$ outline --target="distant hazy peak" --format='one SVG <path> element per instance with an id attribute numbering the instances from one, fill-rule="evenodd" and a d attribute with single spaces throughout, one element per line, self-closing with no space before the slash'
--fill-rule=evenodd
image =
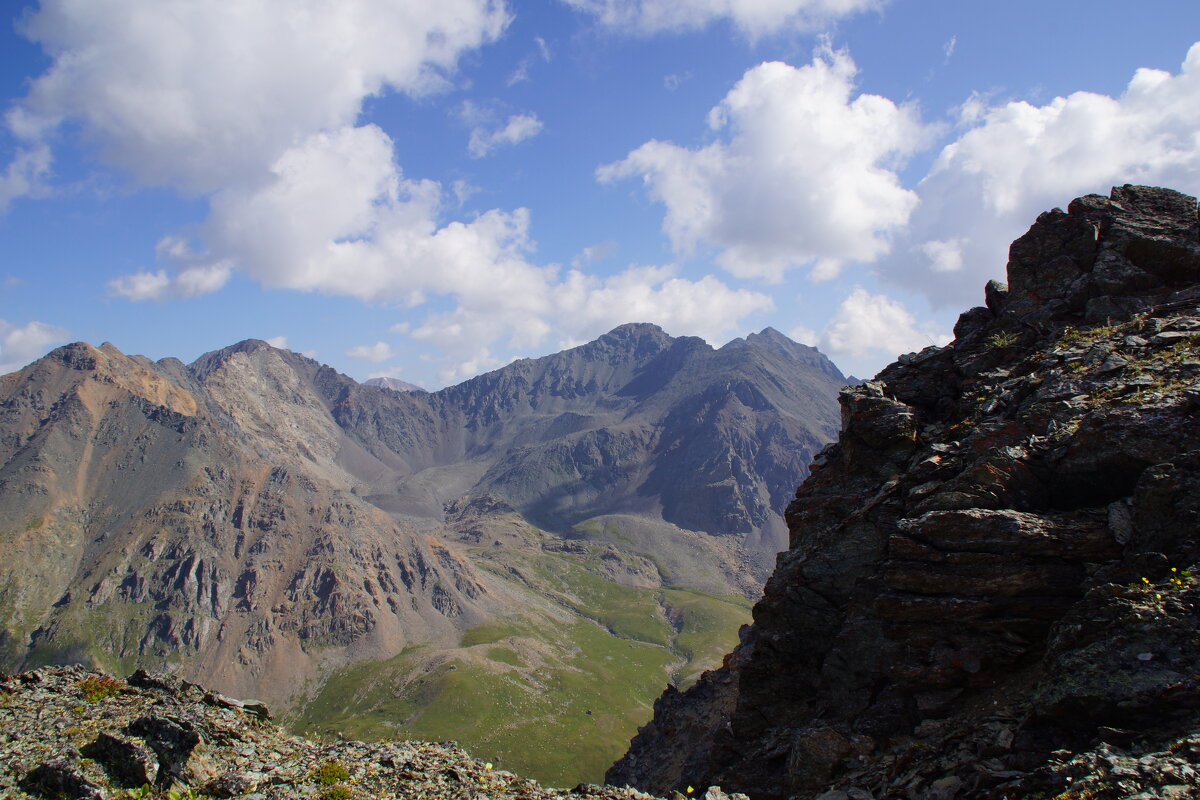
<path id="1" fill-rule="evenodd" d="M 368 379 L 362 383 L 365 385 L 386 389 L 398 392 L 419 391 L 424 391 L 423 388 L 415 384 L 393 377 L 382 376 Z"/>
<path id="2" fill-rule="evenodd" d="M 772 327 L 768 327 L 757 333 L 752 333 L 743 338 L 733 339 L 721 348 L 722 350 L 743 347 L 755 348 L 807 364 L 822 371 L 838 380 L 846 380 L 841 372 L 829 358 L 814 347 L 796 342 Z"/>

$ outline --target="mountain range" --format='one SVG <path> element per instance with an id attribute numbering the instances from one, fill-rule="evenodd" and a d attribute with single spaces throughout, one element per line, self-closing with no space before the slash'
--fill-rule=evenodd
<path id="1" fill-rule="evenodd" d="M 80 661 L 115 670 L 162 668 L 233 694 L 260 697 L 287 711 L 294 727 L 317 734 L 412 735 L 461 741 L 551 781 L 598 777 L 649 711 L 649 701 L 665 681 L 686 685 L 730 647 L 787 536 L 782 514 L 811 457 L 833 438 L 839 422 L 835 396 L 846 380 L 824 356 L 769 329 L 714 349 L 698 338 L 672 338 L 654 325 L 630 323 L 572 350 L 514 364 L 434 393 L 364 385 L 302 356 L 250 339 L 187 363 L 125 355 L 111 345 L 68 344 L 0 382 L 0 670 Z M 574 755 L 547 745 L 574 743 Z"/>

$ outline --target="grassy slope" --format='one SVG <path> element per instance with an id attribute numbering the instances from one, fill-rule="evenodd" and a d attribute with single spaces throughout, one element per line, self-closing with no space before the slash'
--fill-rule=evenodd
<path id="1" fill-rule="evenodd" d="M 389 661 L 357 665 L 335 672 L 293 723 L 293 728 L 312 734 L 341 733 L 354 738 L 415 738 L 457 741 L 475 755 L 552 785 L 567 786 L 583 781 L 600 782 L 606 768 L 623 752 L 636 728 L 650 717 L 652 703 L 668 681 L 690 682 L 736 644 L 738 626 L 749 620 L 750 601 L 680 588 L 638 588 L 621 585 L 605 575 L 590 544 L 580 553 L 515 554 L 503 549 L 476 551 L 477 563 L 499 578 L 511 581 L 538 599 L 520 617 L 498 618 L 468 630 L 458 650 L 443 651 L 412 647 Z"/>

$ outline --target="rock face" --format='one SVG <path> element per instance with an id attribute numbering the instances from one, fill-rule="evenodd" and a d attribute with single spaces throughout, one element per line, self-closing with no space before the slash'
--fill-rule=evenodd
<path id="1" fill-rule="evenodd" d="M 176 663 L 233 693 L 261 694 L 282 703 L 301 682 L 316 677 L 323 657 L 360 658 L 374 650 L 399 649 L 414 641 L 454 641 L 464 626 L 484 617 L 480 604 L 501 602 L 471 564 L 357 497 L 340 460 L 351 444 L 332 421 L 314 387 L 314 378 L 335 379 L 332 370 L 260 343 L 235 348 L 191 366 L 127 357 L 108 345 L 96 348 L 81 343 L 62 348 L 0 382 L 0 666 L 75 661 L 127 665 Z"/>
<path id="2" fill-rule="evenodd" d="M 792 535 L 737 650 L 685 695 L 666 694 L 607 780 L 661 793 L 684 784 L 716 783 L 759 800 L 790 797 L 1025 798 L 1030 797 L 1194 796 L 1200 784 L 1195 765 L 1195 736 L 1200 727 L 1200 584 L 1200 424 L 1200 236 L 1195 199 L 1169 190 L 1127 186 L 1043 214 L 1010 250 L 1009 285 L 988 284 L 985 305 L 962 314 L 952 344 L 903 357 L 870 382 L 842 392 L 842 438 L 821 453 L 786 513 Z"/>

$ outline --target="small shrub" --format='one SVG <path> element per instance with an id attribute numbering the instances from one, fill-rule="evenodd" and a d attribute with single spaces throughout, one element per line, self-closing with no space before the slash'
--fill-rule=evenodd
<path id="1" fill-rule="evenodd" d="M 97 702 L 119 694 L 124 683 L 110 676 L 89 676 L 78 682 L 77 685 L 83 693 L 84 699 L 88 702 Z"/>
<path id="2" fill-rule="evenodd" d="M 1018 339 L 1018 335 L 1014 332 L 1006 331 L 993 333 L 987 340 L 989 346 L 995 348 L 1006 348 L 1015 344 Z"/>
<path id="3" fill-rule="evenodd" d="M 336 761 L 328 761 L 315 768 L 311 774 L 311 779 L 322 785 L 331 786 L 350 777 L 349 772 L 345 766 Z"/>
<path id="4" fill-rule="evenodd" d="M 327 788 L 318 795 L 318 800 L 349 800 L 351 793 L 349 789 L 345 786 L 340 784 L 336 784 Z"/>

